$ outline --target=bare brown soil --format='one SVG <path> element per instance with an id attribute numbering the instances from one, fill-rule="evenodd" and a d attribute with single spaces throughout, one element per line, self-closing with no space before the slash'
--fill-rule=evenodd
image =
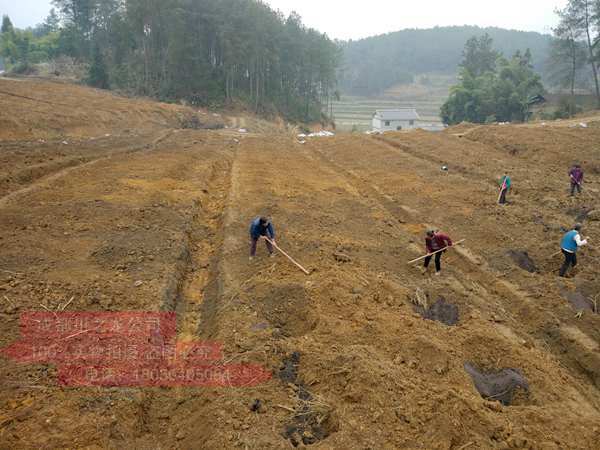
<path id="1" fill-rule="evenodd" d="M 415 132 L 373 136 L 351 135 L 309 139 L 305 145 L 279 127 L 250 118 L 222 119 L 235 128 L 215 131 L 183 129 L 180 117 L 198 114 L 186 108 L 125 99 L 82 88 L 38 82 L 0 81 L 0 91 L 57 102 L 48 107 L 0 94 L 0 161 L 0 347 L 19 338 L 19 315 L 26 311 L 55 310 L 74 296 L 68 311 L 176 311 L 179 339 L 222 341 L 227 361 L 260 363 L 274 372 L 272 380 L 256 388 L 76 388 L 58 387 L 55 366 L 22 365 L 0 356 L 0 448 L 247 448 L 432 449 L 596 449 L 600 440 L 600 319 L 591 300 L 600 296 L 597 214 L 600 176 L 600 118 L 587 118 L 588 129 L 559 122 L 526 126 L 461 127 L 438 134 Z M 247 231 L 250 220 L 261 213 L 273 216 L 280 245 L 312 271 L 308 277 L 280 256 L 270 260 L 262 246 L 255 261 L 248 262 Z M 427 227 L 438 227 L 466 244 L 444 255 L 444 275 L 424 274 L 406 262 L 423 254 L 423 232 Z M 568 280 L 556 277 L 562 258 L 555 255 L 563 231 L 577 219 L 581 220 L 593 246 L 581 251 L 579 267 Z M 509 397 L 482 398 L 465 366 L 476 368 L 494 383 L 502 372 L 522 375 L 528 387 Z M 566 171 L 575 159 L 586 167 L 589 179 L 584 196 L 570 199 Z M 498 179 L 506 169 L 513 175 L 514 189 L 505 208 L 497 205 Z M 524 270 L 518 262 L 524 253 L 538 271 Z"/>

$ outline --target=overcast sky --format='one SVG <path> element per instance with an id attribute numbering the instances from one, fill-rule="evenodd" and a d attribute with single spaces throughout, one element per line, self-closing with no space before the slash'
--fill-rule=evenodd
<path id="1" fill-rule="evenodd" d="M 355 39 L 407 28 L 427 28 L 436 26 L 461 25 L 497 26 L 504 28 L 550 33 L 557 22 L 554 10 L 565 5 L 568 0 L 381 0 L 377 2 L 344 0 L 266 0 L 269 5 L 287 14 L 293 10 L 300 14 L 307 25 L 327 33 L 331 38 L 346 39 Z M 42 21 L 50 9 L 51 0 L 0 0 L 0 14 L 8 14 L 17 27 L 32 26 Z"/>

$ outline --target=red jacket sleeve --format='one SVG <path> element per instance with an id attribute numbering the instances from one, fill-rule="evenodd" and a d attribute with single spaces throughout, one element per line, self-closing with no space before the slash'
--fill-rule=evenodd
<path id="1" fill-rule="evenodd" d="M 452 240 L 451 239 L 448 235 L 442 233 L 438 233 L 437 235 L 440 241 L 443 241 L 445 247 L 446 246 L 452 246 L 453 244 Z"/>

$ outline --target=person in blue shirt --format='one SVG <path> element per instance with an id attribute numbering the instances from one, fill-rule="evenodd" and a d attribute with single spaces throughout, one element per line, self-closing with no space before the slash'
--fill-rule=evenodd
<path id="1" fill-rule="evenodd" d="M 588 244 L 588 240 L 582 240 L 580 233 L 582 226 L 581 224 L 576 224 L 573 229 L 564 235 L 561 244 L 562 252 L 566 260 L 560 270 L 560 277 L 565 277 L 565 276 L 570 266 L 575 267 L 577 264 L 577 252 L 579 248 Z"/>
<path id="2" fill-rule="evenodd" d="M 499 200 L 499 204 L 503 205 L 507 203 L 506 196 L 512 185 L 512 180 L 506 171 L 500 182 L 502 190 L 500 196 Z"/>
<path id="3" fill-rule="evenodd" d="M 275 233 L 274 226 L 268 218 L 264 217 L 258 217 L 252 221 L 249 232 L 251 241 L 250 258 L 251 261 L 256 255 L 257 245 L 259 240 L 264 237 L 268 238 L 271 241 L 275 242 Z M 274 252 L 272 243 L 267 240 L 265 240 L 267 248 L 271 257 L 274 257 Z"/>

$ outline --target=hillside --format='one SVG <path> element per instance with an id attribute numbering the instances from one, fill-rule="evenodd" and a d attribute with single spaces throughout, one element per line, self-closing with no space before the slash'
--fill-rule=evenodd
<path id="1" fill-rule="evenodd" d="M 247 117 L 222 117 L 223 130 L 189 129 L 177 120 L 180 111 L 195 111 L 147 101 L 118 98 L 105 92 L 63 85 L 58 96 L 51 99 L 52 83 L 0 80 L 3 125 L 0 137 L 0 349 L 0 448 L 278 449 L 311 447 L 316 449 L 549 450 L 590 450 L 600 442 L 600 278 L 598 273 L 600 224 L 600 116 L 518 126 L 458 126 L 440 133 L 404 132 L 375 136 L 344 134 L 300 140 L 282 127 Z M 220 382 L 193 385 L 173 381 L 152 369 L 159 357 L 136 358 L 137 350 L 106 347 L 118 332 L 163 350 L 168 360 L 202 361 L 198 371 L 225 375 Z M 248 259 L 248 225 L 261 213 L 272 216 L 279 246 L 310 271 L 307 276 L 280 253 L 270 259 L 262 242 L 255 260 Z M 465 242 L 444 254 L 441 277 L 407 262 L 423 254 L 425 229 L 436 227 Z M 562 258 L 556 254 L 562 234 L 578 219 L 593 244 L 579 252 L 580 265 L 566 279 L 556 277 Z M 176 326 L 136 335 L 136 322 L 112 322 L 111 333 L 102 334 L 103 321 L 83 321 L 82 317 L 132 317 L 132 313 L 166 314 Z M 570 199 L 566 171 L 575 159 L 587 169 L 584 195 Z M 499 175 L 508 169 L 515 185 L 506 207 L 496 205 Z M 171 343 L 178 351 L 196 341 L 221 351 L 204 356 L 167 352 Z M 52 122 L 33 109 L 32 99 L 52 101 Z M 122 382 L 119 371 L 141 366 L 141 377 Z M 34 354 L 18 351 L 26 336 L 34 336 Z M 73 107 L 84 123 L 74 120 Z"/>
<path id="2" fill-rule="evenodd" d="M 170 129 L 178 127 L 213 128 L 223 127 L 223 121 L 203 111 L 171 104 L 159 103 L 149 100 L 127 98 L 111 94 L 106 91 L 77 86 L 69 83 L 0 78 L 0 96 L 3 106 L 0 110 L 0 140 L 54 139 L 62 137 L 101 137 L 105 134 L 145 133 L 159 129 Z"/>
<path id="3" fill-rule="evenodd" d="M 344 60 L 340 83 L 344 93 L 350 95 L 371 95 L 378 94 L 398 84 L 412 82 L 415 76 L 428 73 L 436 73 L 455 75 L 461 62 L 464 45 L 469 38 L 487 33 L 493 38 L 495 48 L 507 56 L 511 56 L 518 50 L 531 49 L 534 65 L 538 72 L 543 73 L 546 60 L 548 55 L 551 36 L 533 32 L 526 32 L 493 28 L 483 28 L 471 26 L 462 27 L 439 27 L 423 30 L 409 29 L 355 41 L 346 42 L 343 46 Z"/>
<path id="4" fill-rule="evenodd" d="M 457 75 L 431 74 L 418 75 L 412 83 L 395 85 L 379 95 L 366 96 L 359 96 L 343 95 L 339 101 L 333 102 L 333 118 L 339 130 L 348 131 L 352 130 L 365 131 L 372 129 L 372 115 L 378 109 L 393 109 L 399 107 L 412 107 L 416 108 L 421 118 L 420 124 L 435 124 L 442 126 L 440 114 L 441 107 L 448 98 L 452 86 L 457 83 Z"/>

